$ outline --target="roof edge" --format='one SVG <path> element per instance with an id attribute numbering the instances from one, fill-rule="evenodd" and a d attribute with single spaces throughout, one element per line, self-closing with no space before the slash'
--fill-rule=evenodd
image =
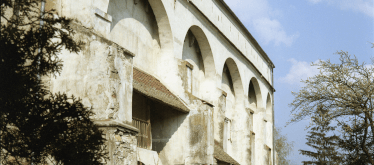
<path id="1" fill-rule="evenodd" d="M 239 25 L 242 28 L 244 32 L 249 38 L 253 43 L 255 47 L 266 60 L 271 66 L 273 68 L 275 68 L 275 66 L 274 64 L 263 49 L 262 48 L 256 40 L 251 34 L 248 30 L 236 15 L 231 9 L 224 1 L 225 0 L 212 0 L 219 2 L 229 13 Z"/>
<path id="2" fill-rule="evenodd" d="M 133 90 L 134 90 L 148 97 L 149 98 L 167 105 L 172 107 L 179 111 L 186 113 L 189 113 L 190 111 L 190 107 L 177 95 L 169 89 L 166 85 L 167 84 L 162 83 L 162 81 L 151 74 L 137 67 L 133 66 L 133 70 L 136 70 L 151 77 L 156 80 L 163 86 L 178 100 L 181 105 L 179 106 L 161 99 L 153 95 L 148 93 L 144 93 L 140 87 L 139 89 L 137 85 L 133 83 Z M 133 82 L 137 81 L 134 78 L 133 77 Z M 153 88 L 151 87 L 146 87 L 149 88 Z M 168 98 L 172 99 L 169 97 L 168 97 Z"/>
<path id="3" fill-rule="evenodd" d="M 275 92 L 275 89 L 271 83 L 269 81 L 271 80 L 267 80 L 254 64 L 236 45 L 228 38 L 224 34 L 207 16 L 195 5 L 193 1 L 189 1 L 189 2 L 195 9 L 199 11 L 199 12 L 219 33 L 221 35 L 242 55 L 256 71 L 256 73 L 258 73 L 261 78 L 262 79 L 268 84 L 271 89 L 272 92 Z M 267 61 L 265 62 L 269 62 L 272 68 L 276 67 L 274 65 L 268 57 L 266 56 L 270 61 Z M 248 33 L 250 34 L 246 28 L 245 28 Z M 253 36 L 252 38 L 254 39 Z M 257 41 L 256 43 L 258 44 Z M 261 56 L 263 57 L 262 54 Z"/>

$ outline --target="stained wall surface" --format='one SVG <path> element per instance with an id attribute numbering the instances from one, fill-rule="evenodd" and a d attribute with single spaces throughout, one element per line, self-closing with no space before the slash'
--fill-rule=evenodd
<path id="1" fill-rule="evenodd" d="M 256 41 L 222 0 L 66 0 L 47 0 L 47 7 L 56 9 L 59 15 L 74 18 L 79 21 L 75 29 L 80 32 L 75 35 L 75 39 L 87 43 L 78 55 L 63 50 L 60 55 L 64 65 L 61 75 L 49 80 L 51 92 L 65 92 L 80 97 L 85 105 L 92 108 L 96 115 L 94 120 L 112 120 L 131 125 L 134 115 L 143 116 L 134 110 L 133 103 L 138 107 L 152 103 L 154 109 L 150 111 L 150 119 L 154 150 L 139 149 L 137 160 L 150 165 L 154 160 L 139 160 L 157 156 L 156 164 L 214 164 L 217 158 L 214 154 L 214 146 L 217 145 L 240 164 L 267 164 L 274 162 L 273 131 L 274 119 L 273 114 L 273 71 L 274 65 Z M 138 68 L 158 80 L 188 108 L 189 112 L 181 112 L 146 95 L 140 96 L 152 101 L 132 100 L 139 97 L 133 95 L 133 67 Z"/>

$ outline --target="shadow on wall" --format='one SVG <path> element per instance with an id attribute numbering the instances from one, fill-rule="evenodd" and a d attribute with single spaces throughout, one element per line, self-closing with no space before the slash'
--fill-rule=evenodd
<path id="1" fill-rule="evenodd" d="M 168 164 L 183 163 L 183 144 L 184 134 L 182 125 L 185 121 L 188 114 L 177 110 L 173 107 L 144 95 L 134 90 L 133 95 L 133 103 L 132 110 L 133 122 L 134 126 L 140 130 L 140 131 L 137 137 L 138 141 L 137 147 L 149 150 L 156 151 L 160 160 L 163 164 Z"/>
<path id="2" fill-rule="evenodd" d="M 160 153 L 175 134 L 178 130 L 186 118 L 187 114 L 176 110 L 169 106 L 158 102 L 153 102 L 153 106 L 151 106 L 151 110 L 150 112 L 151 116 L 152 132 L 152 150 L 156 151 Z M 183 139 L 178 139 L 181 140 Z"/>
<path id="3" fill-rule="evenodd" d="M 255 91 L 254 86 L 252 81 L 250 81 L 249 89 L 248 92 L 248 96 L 250 107 L 252 110 L 256 110 L 257 108 L 257 100 Z"/>
<path id="4" fill-rule="evenodd" d="M 133 96 L 133 108 L 132 113 L 134 126 L 140 129 L 140 133 L 138 136 L 138 147 L 150 150 L 156 151 L 159 153 L 163 150 L 166 145 L 175 134 L 187 116 L 187 114 L 179 111 L 167 105 L 151 99 L 144 95 L 138 92 L 134 91 Z"/>
<path id="5" fill-rule="evenodd" d="M 249 100 L 248 100 L 250 104 L 250 108 L 255 111 L 263 107 L 262 104 L 262 96 L 259 84 L 256 78 L 254 76 L 250 81 L 248 93 Z"/>
<path id="6" fill-rule="evenodd" d="M 126 19 L 131 18 L 136 20 L 143 25 L 157 42 L 160 44 L 159 34 L 158 30 L 159 31 L 156 19 L 153 11 L 148 1 L 149 0 L 129 0 L 125 1 L 119 0 L 110 0 L 108 7 L 108 14 L 112 16 L 112 21 L 110 29 L 111 32 L 115 26 L 122 20 Z"/>

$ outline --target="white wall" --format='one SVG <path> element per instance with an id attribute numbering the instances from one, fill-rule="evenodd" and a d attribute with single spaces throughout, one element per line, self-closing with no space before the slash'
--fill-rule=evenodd
<path id="1" fill-rule="evenodd" d="M 82 0 L 78 1 L 67 0 L 63 1 L 55 1 L 57 10 L 65 16 L 77 18 L 84 26 L 105 38 L 129 50 L 135 54 L 133 61 L 135 66 L 156 77 L 174 93 L 184 100 L 188 105 L 192 107 L 191 96 L 203 99 L 217 106 L 223 90 L 227 93 L 227 105 L 232 113 L 225 114 L 232 120 L 233 142 L 233 148 L 227 151 L 242 164 L 250 164 L 246 161 L 248 157 L 246 150 L 250 147 L 249 140 L 251 130 L 256 133 L 256 164 L 260 164 L 263 160 L 264 153 L 263 148 L 265 144 L 272 148 L 272 109 L 266 112 L 268 93 L 272 98 L 272 89 L 265 80 L 271 83 L 271 66 L 253 45 L 232 18 L 225 9 L 213 0 L 175 0 L 116 0 Z M 193 88 L 192 95 L 187 93 L 183 85 L 182 61 L 187 61 L 193 65 Z M 248 96 L 250 92 L 249 85 L 253 79 L 258 82 L 254 84 L 257 107 L 253 108 L 250 104 Z M 190 47 L 188 43 L 190 38 L 185 36 L 190 29 L 197 40 L 198 46 Z M 224 71 L 224 66 L 227 61 L 231 62 L 229 67 L 233 90 L 229 89 L 228 76 Z M 104 19 L 95 11 L 100 10 L 108 15 L 108 19 Z M 250 120 L 248 108 L 254 110 L 254 119 Z M 264 129 L 268 130 L 267 137 L 263 137 Z M 248 126 L 250 121 L 253 125 L 253 131 Z M 268 121 L 265 126 L 264 117 Z M 196 48 L 201 50 L 198 54 Z"/>

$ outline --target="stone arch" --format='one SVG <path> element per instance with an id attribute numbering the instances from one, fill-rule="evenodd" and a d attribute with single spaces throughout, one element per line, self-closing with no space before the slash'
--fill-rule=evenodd
<path id="1" fill-rule="evenodd" d="M 235 106 L 234 111 L 238 107 L 243 104 L 244 96 L 244 90 L 241 77 L 239 71 L 238 67 L 237 67 L 236 63 L 232 58 L 228 58 L 225 62 L 223 72 L 223 74 L 225 70 L 225 66 L 227 67 L 232 81 L 233 91 L 235 98 Z"/>
<path id="2" fill-rule="evenodd" d="M 258 110 L 258 109 L 262 108 L 262 97 L 260 87 L 258 81 L 255 77 L 252 77 L 249 84 L 248 95 L 249 102 L 250 104 L 250 108 L 254 110 Z"/>
<path id="3" fill-rule="evenodd" d="M 207 38 L 205 34 L 201 28 L 193 24 L 189 29 L 186 34 L 183 45 L 182 59 L 187 61 L 193 66 L 192 73 L 192 78 L 190 74 L 188 76 L 193 80 L 186 84 L 192 83 L 192 88 L 186 87 L 195 95 L 199 97 L 205 98 L 209 98 L 210 95 L 209 92 L 214 90 L 209 88 L 213 87 L 215 72 L 216 74 L 214 61 L 210 45 Z"/>
<path id="4" fill-rule="evenodd" d="M 265 117 L 269 119 L 270 118 L 272 117 L 272 100 L 269 92 L 267 95 L 266 104 Z"/>
<path id="5" fill-rule="evenodd" d="M 172 51 L 173 47 L 173 39 L 172 32 L 169 19 L 163 3 L 162 0 L 149 0 L 149 2 L 151 6 L 156 18 L 159 31 L 160 40 L 161 48 L 165 50 L 169 50 Z"/>
<path id="6" fill-rule="evenodd" d="M 239 141 L 244 138 L 246 118 L 243 114 L 244 110 L 244 90 L 242 81 L 239 69 L 236 63 L 232 58 L 228 58 L 225 62 L 222 72 L 222 80 L 228 79 L 232 81 L 228 83 L 232 89 L 228 90 L 226 87 L 226 91 L 225 89 L 225 83 L 226 82 L 222 81 L 222 90 L 227 92 L 226 103 L 227 108 L 225 115 L 229 120 L 225 120 L 224 131 L 224 141 L 223 145 L 226 152 L 233 155 L 237 155 L 238 152 L 243 152 L 242 147 L 239 147 L 247 144 Z M 232 92 L 235 99 L 230 102 L 231 98 L 229 93 Z M 242 160 L 238 157 L 233 157 L 237 160 Z M 228 75 L 226 79 L 225 74 Z M 230 103 L 234 105 L 230 106 Z M 227 140 L 230 139 L 230 141 Z"/>
<path id="7" fill-rule="evenodd" d="M 163 3 L 162 0 L 136 0 L 132 1 L 114 0 L 110 0 L 108 7 L 108 14 L 112 16 L 112 21 L 110 29 L 110 34 L 118 26 L 120 22 L 128 18 L 133 18 L 136 22 L 126 23 L 130 27 L 120 27 L 120 31 L 140 28 L 133 25 L 139 24 L 143 24 L 145 29 L 152 33 L 155 31 L 157 32 L 157 36 L 153 36 L 153 39 L 157 40 L 161 48 L 161 51 L 168 51 L 172 52 L 173 48 L 173 39 L 172 32 L 168 16 Z M 156 26 L 151 26 L 151 27 L 144 25 L 148 23 L 152 24 L 151 20 L 147 19 L 148 16 L 144 16 L 138 13 L 134 12 L 137 8 L 143 8 L 138 11 L 144 11 L 150 15 L 155 18 L 156 22 L 155 21 Z M 130 39 L 132 43 L 137 43 L 138 40 L 141 40 L 141 38 L 137 38 L 130 36 L 127 33 L 127 36 L 117 36 L 122 39 L 126 37 Z M 114 32 L 117 34 L 112 34 L 111 38 L 116 42 L 122 46 L 120 41 L 113 39 L 120 33 Z M 142 33 L 140 32 L 131 32 L 134 33 Z M 133 34 L 136 36 L 140 34 Z M 136 45 L 133 46 L 136 47 Z"/>
<path id="8" fill-rule="evenodd" d="M 273 145 L 268 143 L 272 141 L 271 138 L 273 133 L 272 128 L 273 123 L 272 118 L 272 102 L 270 94 L 268 92 L 266 102 L 266 108 L 264 114 L 264 118 L 267 122 L 264 123 L 264 128 L 263 128 L 265 133 L 264 134 L 264 143 L 269 146 L 271 146 Z"/>
<path id="9" fill-rule="evenodd" d="M 145 27 L 149 31 L 156 30 L 158 35 L 155 39 L 158 40 L 162 50 L 167 50 L 172 51 L 173 47 L 173 38 L 169 18 L 166 12 L 163 2 L 160 0 L 135 0 L 136 2 L 127 1 L 123 2 L 123 0 L 110 0 L 108 8 L 108 14 L 112 16 L 113 20 L 111 24 L 110 31 L 111 31 L 117 26 L 119 22 L 127 18 L 133 18 L 139 22 L 139 23 L 144 24 L 144 16 L 138 14 L 133 14 L 134 10 L 136 10 L 136 5 L 145 9 L 141 10 L 150 13 L 154 18 L 155 16 L 157 26 L 149 27 Z M 126 13 L 127 10 L 131 13 Z M 133 26 L 129 28 L 134 28 Z M 139 18 L 136 17 L 139 16 Z"/>
<path id="10" fill-rule="evenodd" d="M 141 0 L 137 3 L 129 1 L 128 2 L 121 0 L 110 0 L 108 6 L 108 14 L 112 16 L 112 21 L 110 25 L 110 31 L 111 39 L 123 46 L 130 49 L 137 46 L 129 43 L 122 43 L 126 40 L 133 42 L 139 39 L 135 37 L 141 33 L 145 33 L 152 36 L 152 38 L 159 40 L 159 36 L 157 23 L 155 15 L 153 11 L 150 7 L 150 5 L 147 0 Z M 121 33 L 127 33 L 126 36 Z M 148 11 L 144 10 L 148 7 Z M 135 12 L 140 14 L 132 14 Z M 134 51 L 133 49 L 129 51 Z"/>
<path id="11" fill-rule="evenodd" d="M 195 25 L 192 25 L 189 30 L 192 32 L 196 39 L 199 47 L 201 51 L 201 55 L 203 59 L 205 73 L 205 77 L 208 79 L 213 80 L 216 73 L 215 69 L 215 65 L 213 56 L 212 52 L 211 47 L 207 38 L 205 34 L 201 28 Z"/>
<path id="12" fill-rule="evenodd" d="M 175 69 L 168 65 L 173 59 L 173 39 L 171 27 L 167 13 L 164 4 L 161 0 L 109 0 L 108 14 L 112 16 L 112 21 L 110 27 L 109 39 L 135 54 L 133 61 L 134 65 L 147 72 L 162 77 L 166 75 L 164 70 L 174 71 Z M 143 65 L 144 62 L 150 65 Z"/>

